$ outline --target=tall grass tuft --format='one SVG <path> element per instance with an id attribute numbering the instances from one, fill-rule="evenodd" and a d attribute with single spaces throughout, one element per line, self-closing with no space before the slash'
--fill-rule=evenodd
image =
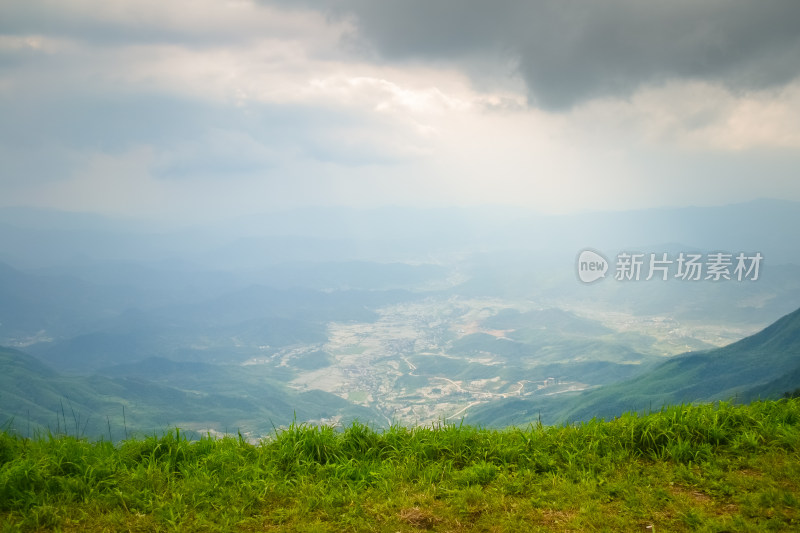
<path id="1" fill-rule="evenodd" d="M 240 436 L 188 438 L 179 429 L 114 443 L 61 434 L 23 438 L 4 428 L 0 433 L 0 530 L 169 530 L 192 531 L 225 530 L 413 531 L 422 528 L 449 530 L 592 530 L 600 523 L 609 530 L 637 530 L 647 523 L 661 530 L 729 530 L 796 529 L 800 524 L 800 398 L 740 405 L 728 403 L 671 406 L 646 415 L 628 413 L 612 420 L 546 427 L 540 424 L 497 431 L 452 423 L 410 428 L 396 425 L 379 432 L 357 421 L 344 429 L 295 423 L 254 446 Z M 81 428 L 75 415 L 72 429 Z"/>

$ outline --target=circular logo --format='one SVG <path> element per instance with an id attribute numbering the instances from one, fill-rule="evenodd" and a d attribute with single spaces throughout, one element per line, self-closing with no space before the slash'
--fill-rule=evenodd
<path id="1" fill-rule="evenodd" d="M 585 283 L 591 283 L 603 278 L 608 270 L 608 262 L 602 255 L 595 251 L 590 249 L 586 249 L 580 252 L 577 262 L 577 273 L 580 280 Z"/>

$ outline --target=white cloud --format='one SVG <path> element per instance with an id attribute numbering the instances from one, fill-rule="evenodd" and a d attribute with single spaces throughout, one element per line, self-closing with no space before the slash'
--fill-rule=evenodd
<path id="1" fill-rule="evenodd" d="M 799 149 L 800 142 L 800 82 L 782 88 L 734 93 L 718 85 L 697 82 L 689 83 L 684 82 L 644 88 L 627 100 L 609 99 L 595 100 L 574 109 L 570 114 L 575 122 L 585 124 L 593 131 L 603 130 L 603 134 L 613 133 L 615 143 L 622 137 L 630 144 L 647 143 L 653 145 L 666 145 L 687 150 L 736 151 L 765 148 Z"/>
<path id="2" fill-rule="evenodd" d="M 210 212 L 233 212 L 302 204 L 384 205 L 514 204 L 549 212 L 710 203 L 764 196 L 800 199 L 800 190 L 786 169 L 800 162 L 800 84 L 737 93 L 711 81 L 670 81 L 657 85 L 642 85 L 627 96 L 586 99 L 566 112 L 543 111 L 527 104 L 527 89 L 517 78 L 476 86 L 474 73 L 460 70 L 457 63 L 440 64 L 415 60 L 381 63 L 347 44 L 354 27 L 347 19 L 329 19 L 314 10 L 270 8 L 249 1 L 77 1 L 40 4 L 11 1 L 8 17 L 0 28 L 0 53 L 8 60 L 0 65 L 0 151 L 6 164 L 0 172 L 0 203 L 42 205 L 109 212 L 206 216 Z"/>

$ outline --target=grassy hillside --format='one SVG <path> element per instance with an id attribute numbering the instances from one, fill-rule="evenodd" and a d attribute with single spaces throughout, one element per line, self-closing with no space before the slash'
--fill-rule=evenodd
<path id="1" fill-rule="evenodd" d="M 649 526 L 659 531 L 786 531 L 800 528 L 800 399 L 735 406 L 728 404 L 672 407 L 647 416 L 626 415 L 609 422 L 592 421 L 581 425 L 493 431 L 471 427 L 394 428 L 379 433 L 356 423 L 339 432 L 329 427 L 293 426 L 256 446 L 236 437 L 188 441 L 179 431 L 115 444 L 48 435 L 28 441 L 0 431 L 0 526 L 4 532 L 60 529 L 64 531 L 382 531 L 637 531 Z"/>
<path id="2" fill-rule="evenodd" d="M 663 405 L 736 399 L 743 401 L 780 398 L 783 393 L 800 387 L 800 308 L 780 319 L 760 332 L 721 348 L 676 356 L 654 366 L 648 365 L 629 366 L 628 375 L 633 377 L 580 393 L 545 397 L 515 398 L 493 402 L 475 408 L 466 416 L 469 423 L 490 425 L 494 427 L 525 424 L 540 418 L 546 423 L 581 420 L 588 420 L 594 417 L 612 418 L 626 411 L 647 411 L 659 408 Z M 627 375 L 613 367 L 605 369 L 619 377 Z"/>
<path id="3" fill-rule="evenodd" d="M 724 347 L 704 352 L 687 354 L 673 358 L 647 373 L 626 382 L 617 383 L 580 396 L 580 405 L 570 413 L 569 419 L 584 419 L 596 416 L 612 416 L 625 410 L 657 408 L 664 404 L 729 399 L 739 396 L 749 398 L 761 392 L 775 396 L 800 386 L 800 382 L 793 382 L 800 359 L 800 309 L 780 319 L 760 332 Z"/>
<path id="4" fill-rule="evenodd" d="M 287 425 L 294 419 L 317 420 L 340 416 L 345 420 L 377 418 L 377 414 L 370 409 L 352 404 L 337 396 L 321 391 L 300 392 L 289 389 L 278 381 L 290 379 L 288 374 L 256 366 L 216 365 L 172 361 L 154 358 L 119 369 L 109 369 L 109 376 L 70 376 L 57 373 L 27 353 L 0 346 L 0 425 L 13 422 L 13 427 L 26 435 L 35 430 L 58 432 L 68 428 L 70 434 L 119 440 L 134 432 L 162 432 L 171 426 L 203 432 L 209 429 L 220 432 L 241 430 L 245 435 L 266 435 L 277 425 Z M 114 376 L 115 370 L 125 375 Z"/>

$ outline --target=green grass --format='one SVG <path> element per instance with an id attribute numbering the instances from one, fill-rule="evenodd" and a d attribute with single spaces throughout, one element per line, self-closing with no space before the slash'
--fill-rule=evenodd
<path id="1" fill-rule="evenodd" d="M 443 425 L 424 428 L 393 427 L 380 433 L 356 423 L 341 430 L 296 424 L 255 446 L 238 437 L 187 440 L 179 430 L 115 443 L 49 435 L 28 440 L 0 431 L 0 531 L 463 531 L 636 531 L 653 524 L 656 531 L 783 531 L 800 529 L 800 399 L 738 405 L 726 404 L 671 407 L 642 417 L 631 413 L 607 422 L 597 420 L 574 426 L 511 428 L 497 431 L 465 426 Z"/>

